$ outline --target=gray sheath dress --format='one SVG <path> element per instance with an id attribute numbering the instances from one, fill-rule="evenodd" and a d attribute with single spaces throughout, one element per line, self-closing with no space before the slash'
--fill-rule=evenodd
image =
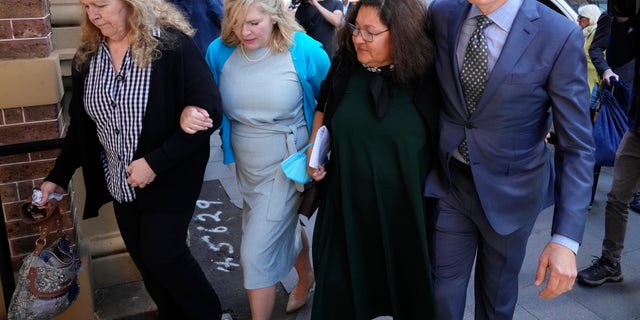
<path id="1" fill-rule="evenodd" d="M 300 235 L 300 226 L 296 209 L 299 203 L 299 195 L 294 182 L 286 178 L 279 165 L 288 156 L 306 145 L 308 134 L 303 112 L 303 92 L 289 51 L 278 53 L 271 52 L 261 59 L 268 49 L 264 48 L 246 52 L 248 57 L 258 61 L 248 61 L 238 46 L 222 68 L 219 85 L 223 103 L 223 109 L 231 122 L 230 138 L 235 156 L 238 185 L 243 198 L 243 234 L 240 252 L 246 290 L 273 286 L 289 273 L 302 246 Z"/>

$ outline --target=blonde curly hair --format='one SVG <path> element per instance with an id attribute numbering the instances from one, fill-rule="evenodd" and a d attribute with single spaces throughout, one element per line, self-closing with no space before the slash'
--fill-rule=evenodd
<path id="1" fill-rule="evenodd" d="M 295 31 L 302 31 L 303 29 L 296 21 L 292 13 L 288 11 L 285 1 L 279 0 L 225 0 L 224 3 L 225 12 L 221 28 L 221 41 L 228 46 L 238 46 L 242 42 L 234 32 L 234 29 L 242 27 L 248 10 L 251 5 L 256 4 L 261 11 L 268 16 L 275 22 L 274 28 L 269 47 L 276 52 L 283 52 L 289 49 L 293 41 Z"/>
<path id="2" fill-rule="evenodd" d="M 127 34 L 133 59 L 139 67 L 145 68 L 154 60 L 158 59 L 161 54 L 160 50 L 161 41 L 153 35 L 154 31 L 160 29 L 161 33 L 160 38 L 167 37 L 167 33 L 161 31 L 170 28 L 176 29 L 192 37 L 195 32 L 182 12 L 174 5 L 163 0 L 120 0 L 128 9 L 127 26 L 128 34 Z M 77 50 L 74 67 L 79 70 L 98 49 L 100 40 L 103 36 L 100 31 L 89 19 L 85 12 L 81 25 L 81 37 L 79 46 Z M 166 44 L 171 46 L 171 41 Z"/>

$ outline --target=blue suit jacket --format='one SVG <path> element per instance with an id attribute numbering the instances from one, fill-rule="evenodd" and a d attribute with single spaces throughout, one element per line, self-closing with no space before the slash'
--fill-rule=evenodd
<path id="1" fill-rule="evenodd" d="M 223 0 L 172 0 L 172 2 L 182 9 L 188 17 L 191 24 L 196 30 L 196 32 L 193 38 L 203 55 L 205 54 L 210 43 L 214 40 L 219 37 L 221 30 L 221 23 L 224 13 Z"/>
<path id="2" fill-rule="evenodd" d="M 512 28 L 494 68 L 490 74 L 483 94 L 474 113 L 468 118 L 460 82 L 458 65 L 456 61 L 456 47 L 461 27 L 470 7 L 466 0 L 435 0 L 429 10 L 437 51 L 436 68 L 441 81 L 444 101 L 441 116 L 440 154 L 444 172 L 449 173 L 447 164 L 451 154 L 465 137 L 468 144 L 474 181 L 486 216 L 493 228 L 500 234 L 508 234 L 530 222 L 545 208 L 556 203 L 552 231 L 581 243 L 593 178 L 593 155 L 592 127 L 589 115 L 588 86 L 582 33 L 578 26 L 534 0 L 525 0 L 513 23 Z M 439 184 L 427 181 L 426 196 L 442 197 L 449 189 L 449 183 Z M 546 145 L 545 138 L 552 122 L 559 138 L 554 152 Z"/>

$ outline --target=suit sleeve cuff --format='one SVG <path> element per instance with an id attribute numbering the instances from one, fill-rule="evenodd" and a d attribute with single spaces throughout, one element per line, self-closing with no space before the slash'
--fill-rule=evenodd
<path id="1" fill-rule="evenodd" d="M 552 237 L 551 242 L 559 244 L 568 248 L 574 252 L 577 255 L 579 247 L 579 243 L 576 241 L 565 236 L 558 234 L 554 234 Z"/>

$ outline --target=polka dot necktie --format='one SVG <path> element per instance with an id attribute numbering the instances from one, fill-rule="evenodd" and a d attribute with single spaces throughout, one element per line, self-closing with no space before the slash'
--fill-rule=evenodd
<path id="1" fill-rule="evenodd" d="M 464 97 L 469 115 L 473 113 L 480 98 L 484 90 L 487 76 L 488 56 L 487 41 L 483 30 L 493 22 L 486 15 L 480 15 L 475 17 L 477 21 L 476 27 L 469 40 L 465 53 L 460 75 Z M 466 139 L 458 146 L 458 150 L 467 163 L 469 163 L 469 154 Z"/>

